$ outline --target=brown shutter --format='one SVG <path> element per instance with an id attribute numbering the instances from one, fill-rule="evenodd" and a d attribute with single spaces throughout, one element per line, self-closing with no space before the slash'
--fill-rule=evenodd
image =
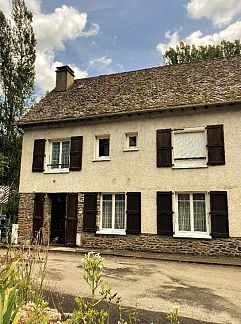
<path id="1" fill-rule="evenodd" d="M 75 137 L 71 137 L 71 141 L 70 158 L 70 171 L 80 171 L 82 167 L 82 158 L 83 140 L 83 136 L 79 136 Z"/>
<path id="2" fill-rule="evenodd" d="M 44 170 L 44 165 L 45 147 L 45 139 L 36 139 L 35 141 L 34 139 L 34 144 L 33 159 L 32 168 L 32 172 L 43 172 Z"/>
<path id="3" fill-rule="evenodd" d="M 225 157 L 224 142 L 224 138 L 223 125 L 209 125 L 211 126 L 207 126 L 207 134 L 208 160 L 208 164 L 211 165 L 224 165 L 225 163 Z"/>
<path id="4" fill-rule="evenodd" d="M 225 191 L 211 191 L 210 194 L 210 198 L 211 220 L 211 233 L 212 237 L 229 237 L 228 211 L 227 194 L 227 192 Z"/>
<path id="5" fill-rule="evenodd" d="M 67 245 L 76 245 L 77 222 L 77 218 L 78 200 L 78 194 L 76 193 L 70 193 L 68 194 L 67 195 L 67 206 L 66 225 L 66 240 L 65 240 Z"/>
<path id="6" fill-rule="evenodd" d="M 167 235 L 172 236 L 173 234 L 173 220 L 172 199 L 172 192 L 157 192 L 157 234 L 163 235 Z"/>
<path id="7" fill-rule="evenodd" d="M 163 129 L 161 130 L 157 130 L 156 135 L 156 139 L 157 159 L 157 167 L 171 167 L 172 165 L 172 154 L 171 135 L 171 129 Z"/>
<path id="8" fill-rule="evenodd" d="M 33 225 L 33 237 L 35 237 L 42 228 L 43 226 L 44 208 L 44 198 L 45 194 L 41 193 L 36 193 L 34 199 L 34 206 Z"/>
<path id="9" fill-rule="evenodd" d="M 96 232 L 96 224 L 97 204 L 97 193 L 85 193 L 84 196 L 84 208 L 83 227 L 83 231 L 86 232 Z"/>
<path id="10" fill-rule="evenodd" d="M 127 195 L 127 228 L 126 233 L 129 234 L 140 234 L 141 232 L 141 193 L 139 192 L 128 192 Z"/>

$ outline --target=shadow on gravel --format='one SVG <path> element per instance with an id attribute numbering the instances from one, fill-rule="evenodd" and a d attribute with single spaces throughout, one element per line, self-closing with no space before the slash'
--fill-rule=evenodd
<path id="1" fill-rule="evenodd" d="M 44 295 L 48 301 L 51 308 L 57 308 L 59 312 L 64 313 L 72 313 L 75 309 L 76 306 L 75 301 L 75 297 L 71 295 L 66 294 L 62 294 L 47 290 L 45 290 Z M 167 324 L 166 315 L 168 314 L 161 312 L 157 312 L 136 308 L 126 307 L 122 307 L 122 317 L 128 320 L 128 312 L 134 311 L 138 311 L 138 317 L 140 321 L 139 324 L 158 324 L 160 323 Z M 115 324 L 119 321 L 118 313 L 117 309 L 115 305 L 111 304 L 110 308 L 111 320 L 110 324 Z M 208 324 L 215 324 L 212 322 L 205 322 L 192 319 L 184 317 L 181 317 L 181 324 L 199 324 L 203 323 Z M 107 303 L 103 302 L 98 305 L 100 309 L 101 308 L 108 309 Z"/>

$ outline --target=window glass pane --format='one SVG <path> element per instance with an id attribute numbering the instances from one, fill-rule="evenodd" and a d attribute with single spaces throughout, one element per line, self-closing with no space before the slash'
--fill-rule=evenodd
<path id="1" fill-rule="evenodd" d="M 52 145 L 52 153 L 51 166 L 52 170 L 54 168 L 59 168 L 59 162 L 60 146 L 60 142 L 53 142 Z"/>
<path id="2" fill-rule="evenodd" d="M 134 134 L 134 136 L 129 136 L 129 147 L 136 147 L 137 145 L 137 138 Z"/>
<path id="3" fill-rule="evenodd" d="M 99 139 L 99 154 L 100 158 L 102 156 L 109 156 L 109 138 L 105 138 L 107 139 Z"/>
<path id="4" fill-rule="evenodd" d="M 191 230 L 190 215 L 190 199 L 189 194 L 178 194 L 178 215 L 179 231 L 189 231 Z"/>
<path id="5" fill-rule="evenodd" d="M 194 220 L 194 231 L 198 231 L 205 232 L 207 231 L 206 222 L 206 209 L 205 198 L 205 194 L 193 194 L 193 210 L 194 216 L 193 214 Z"/>
<path id="6" fill-rule="evenodd" d="M 115 197 L 115 229 L 124 229 L 125 223 L 124 225 L 125 215 L 125 195 L 123 194 L 116 194 Z"/>
<path id="7" fill-rule="evenodd" d="M 102 228 L 112 228 L 112 195 L 105 194 L 103 195 L 102 204 Z"/>
<path id="8" fill-rule="evenodd" d="M 206 157 L 206 136 L 204 131 L 198 132 L 193 132 L 174 133 L 174 159 L 196 158 L 201 157 Z"/>
<path id="9" fill-rule="evenodd" d="M 70 146 L 70 142 L 68 141 L 64 142 L 62 142 L 62 152 L 61 167 L 64 168 L 68 168 L 69 166 L 69 162 Z"/>

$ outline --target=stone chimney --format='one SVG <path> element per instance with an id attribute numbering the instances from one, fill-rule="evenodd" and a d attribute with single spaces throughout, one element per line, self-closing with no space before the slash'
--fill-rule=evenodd
<path id="1" fill-rule="evenodd" d="M 57 67 L 56 74 L 56 85 L 55 90 L 58 91 L 66 91 L 74 82 L 74 71 L 68 66 L 59 66 L 61 67 Z"/>

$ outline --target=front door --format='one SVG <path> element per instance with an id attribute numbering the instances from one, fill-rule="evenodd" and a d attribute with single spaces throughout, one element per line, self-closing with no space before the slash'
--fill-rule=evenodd
<path id="1" fill-rule="evenodd" d="M 65 244 L 65 230 L 66 210 L 66 194 L 51 194 L 50 196 L 52 201 L 51 218 L 51 233 L 50 237 L 51 243 L 53 242 L 59 244 Z"/>

